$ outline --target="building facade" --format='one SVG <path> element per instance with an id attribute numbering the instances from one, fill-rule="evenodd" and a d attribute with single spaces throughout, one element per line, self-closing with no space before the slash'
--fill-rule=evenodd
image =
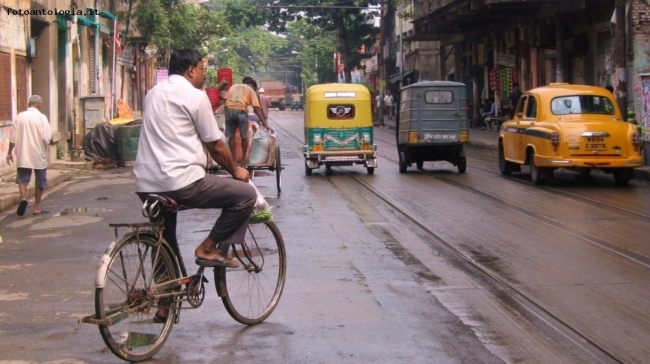
<path id="1" fill-rule="evenodd" d="M 34 93 L 42 96 L 44 102 L 42 110 L 51 124 L 57 146 L 49 151 L 51 160 L 68 154 L 73 158 L 82 158 L 83 140 L 86 132 L 98 123 L 108 121 L 116 115 L 116 99 L 123 99 L 135 110 L 139 110 L 140 101 L 145 91 L 145 74 L 152 75 L 151 65 L 138 43 L 130 49 L 134 57 L 122 59 L 125 46 L 119 47 L 115 33 L 119 26 L 116 13 L 128 10 L 126 2 L 110 0 L 0 0 L 0 154 L 6 155 L 11 123 L 16 114 L 26 109 L 29 96 Z M 9 167 L 3 157 L 0 162 L 0 175 L 14 172 L 15 166 Z"/>
<path id="2" fill-rule="evenodd" d="M 563 1 L 533 0 L 414 0 L 410 3 L 413 29 L 402 34 L 410 52 L 418 51 L 418 42 L 436 42 L 431 50 L 440 57 L 437 63 L 429 63 L 435 70 L 427 72 L 436 75 L 435 79 L 452 79 L 466 83 L 475 118 L 482 99 L 492 98 L 501 106 L 515 83 L 523 90 L 556 82 L 615 87 L 618 101 L 624 100 L 624 106 L 635 110 L 637 115 L 643 116 L 643 74 L 648 73 L 648 48 L 650 5 L 647 0 L 585 0 Z M 422 73 L 423 65 L 407 64 L 412 67 Z M 621 14 L 616 14 L 618 4 Z"/>

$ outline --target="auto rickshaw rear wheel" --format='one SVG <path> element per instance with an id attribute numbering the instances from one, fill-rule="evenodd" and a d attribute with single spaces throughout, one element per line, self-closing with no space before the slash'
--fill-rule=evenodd
<path id="1" fill-rule="evenodd" d="M 423 168 L 424 161 L 417 161 L 416 164 L 416 166 L 418 170 L 422 170 Z"/>
<path id="2" fill-rule="evenodd" d="M 466 158 L 464 157 L 460 157 L 458 161 L 458 166 L 457 164 L 458 172 L 461 173 L 465 173 L 466 171 Z"/>
<path id="3" fill-rule="evenodd" d="M 367 173 L 370 175 L 374 174 L 374 169 L 376 168 L 372 167 L 367 167 Z"/>
<path id="4" fill-rule="evenodd" d="M 407 166 L 405 154 L 404 152 L 399 152 L 399 172 L 401 173 L 405 173 L 407 169 Z"/>
<path id="5" fill-rule="evenodd" d="M 326 175 L 331 175 L 333 173 L 332 170 L 332 166 L 330 165 L 326 165 Z"/>
<path id="6" fill-rule="evenodd" d="M 305 173 L 307 176 L 311 176 L 312 174 L 312 168 L 309 167 L 307 163 L 307 161 L 305 161 Z"/>

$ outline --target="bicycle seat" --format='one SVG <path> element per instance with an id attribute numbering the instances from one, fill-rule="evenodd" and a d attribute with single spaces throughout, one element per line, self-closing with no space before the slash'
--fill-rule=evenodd
<path id="1" fill-rule="evenodd" d="M 158 218 L 162 213 L 166 213 L 177 212 L 183 208 L 177 201 L 171 198 L 164 196 L 156 194 L 145 194 L 142 198 L 144 202 L 143 204 L 142 211 L 143 216 L 147 218 Z"/>

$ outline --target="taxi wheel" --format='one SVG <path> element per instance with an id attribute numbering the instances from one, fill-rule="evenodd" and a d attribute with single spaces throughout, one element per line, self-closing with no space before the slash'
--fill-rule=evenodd
<path id="1" fill-rule="evenodd" d="M 458 172 L 461 173 L 461 174 L 466 172 L 466 159 L 465 157 L 461 157 L 458 162 L 457 169 L 458 167 Z"/>
<path id="2" fill-rule="evenodd" d="M 615 186 L 626 186 L 628 183 L 631 177 L 629 172 L 625 169 L 620 169 L 613 172 L 614 180 L 615 182 Z"/>
<path id="3" fill-rule="evenodd" d="M 405 173 L 407 169 L 407 166 L 405 154 L 404 152 L 399 152 L 399 172 L 401 173 Z"/>
<path id="4" fill-rule="evenodd" d="M 509 162 L 505 160 L 505 158 L 502 144 L 500 143 L 499 142 L 498 157 L 499 169 L 501 174 L 504 175 L 510 175 L 512 172 L 512 164 Z"/>
<path id="5" fill-rule="evenodd" d="M 534 160 L 534 155 L 532 150 L 528 152 L 528 157 L 530 168 L 530 174 L 531 180 L 535 185 L 539 185 L 544 184 L 545 180 L 543 174 L 543 168 L 541 168 L 535 165 Z"/>

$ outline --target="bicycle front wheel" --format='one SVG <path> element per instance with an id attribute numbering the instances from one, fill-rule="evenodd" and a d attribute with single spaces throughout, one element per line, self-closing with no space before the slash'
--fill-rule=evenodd
<path id="1" fill-rule="evenodd" d="M 221 268 L 215 269 L 215 280 L 218 291 L 221 279 L 221 286 L 224 291 L 220 293 L 224 306 L 233 319 L 245 325 L 252 325 L 262 322 L 273 312 L 279 301 L 283 290 L 286 277 L 286 253 L 283 239 L 277 226 L 272 220 L 261 224 L 250 224 L 242 245 L 232 245 L 232 253 L 240 262 L 240 268 Z"/>
<path id="2" fill-rule="evenodd" d="M 141 233 L 137 235 L 133 233 L 125 236 L 104 254 L 98 273 L 95 297 L 96 317 L 100 321 L 99 330 L 104 341 L 110 350 L 121 359 L 133 362 L 142 361 L 153 357 L 162 347 L 170 333 L 176 317 L 178 304 L 172 297 L 164 298 L 156 297 L 160 292 L 155 292 L 150 288 L 156 284 L 174 279 L 178 276 L 173 257 L 166 244 L 157 244 L 157 238 L 152 235 Z M 159 307 L 168 310 L 167 320 L 160 319 L 155 315 Z"/>

